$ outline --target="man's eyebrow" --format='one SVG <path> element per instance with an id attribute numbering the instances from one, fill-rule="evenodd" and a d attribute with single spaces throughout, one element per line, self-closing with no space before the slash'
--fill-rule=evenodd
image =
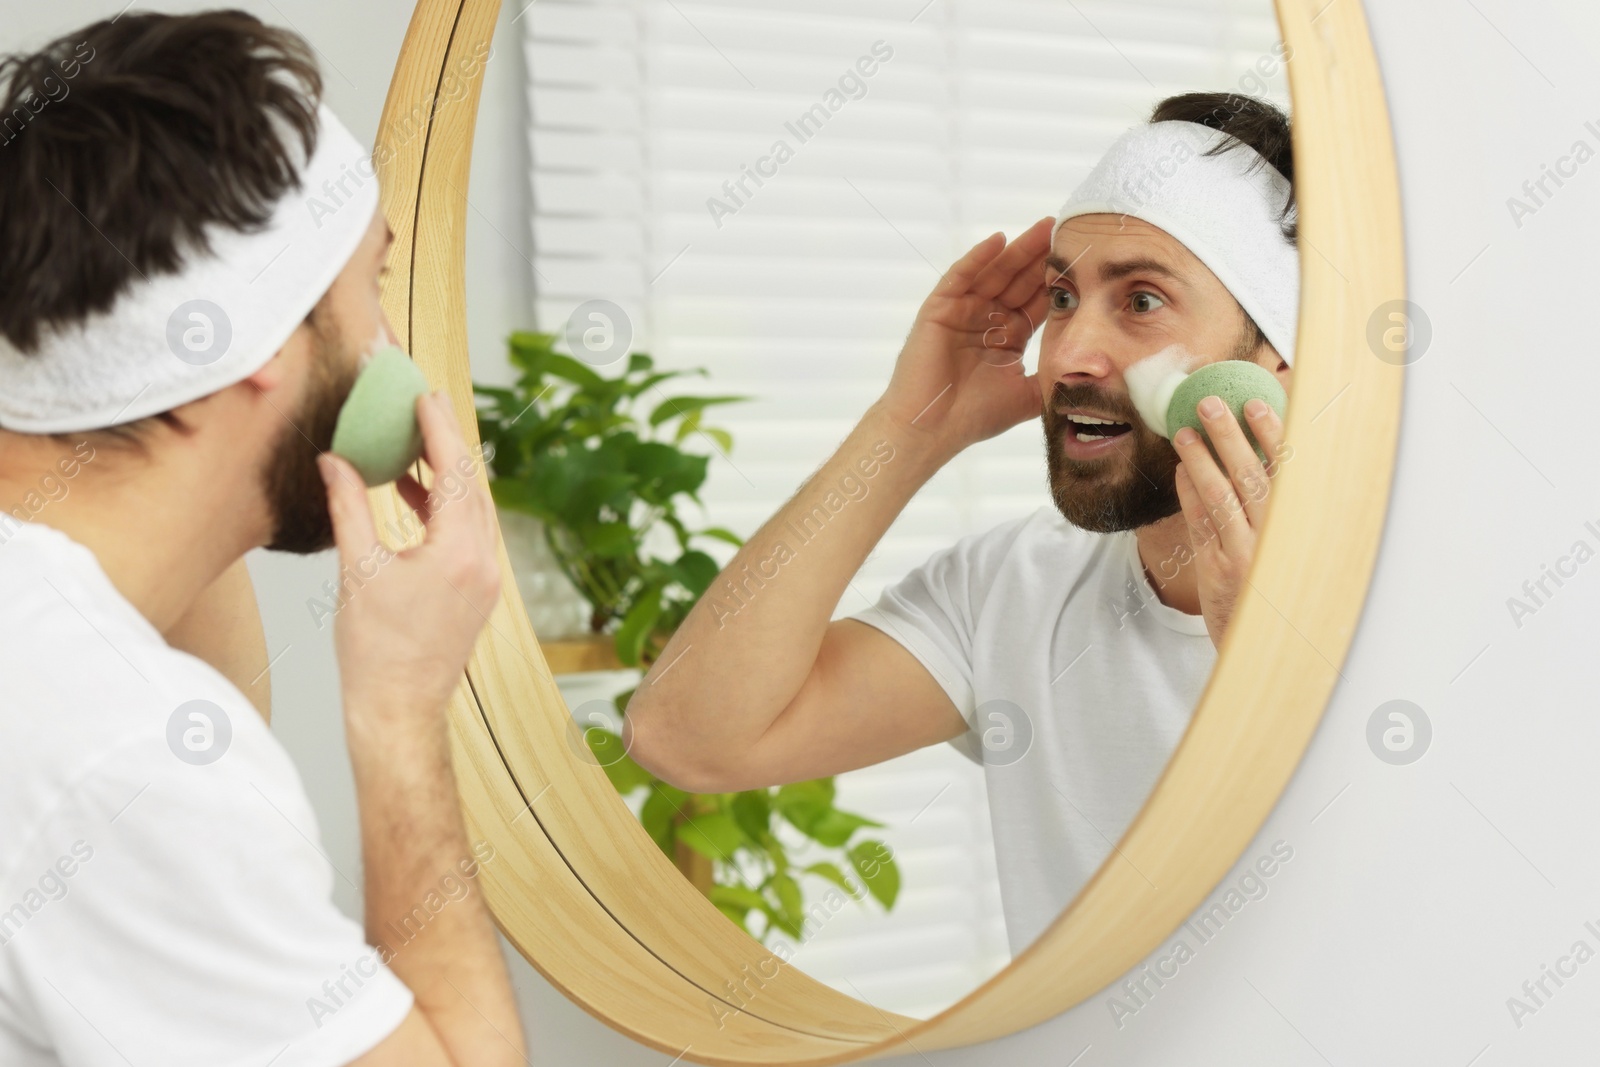
<path id="1" fill-rule="evenodd" d="M 1101 264 L 1098 271 L 1099 279 L 1107 282 L 1138 273 L 1153 275 L 1177 281 L 1184 280 L 1179 273 L 1161 261 L 1147 256 L 1141 256 L 1118 261 L 1108 261 Z M 1052 253 L 1043 260 L 1053 278 L 1066 277 L 1070 281 L 1073 277 L 1072 264 Z"/>

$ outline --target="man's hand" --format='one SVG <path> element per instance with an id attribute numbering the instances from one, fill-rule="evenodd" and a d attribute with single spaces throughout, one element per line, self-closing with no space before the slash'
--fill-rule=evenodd
<path id="1" fill-rule="evenodd" d="M 1048 297 L 1043 261 L 1049 250 L 1053 219 L 1046 217 L 1007 244 L 999 232 L 978 243 L 948 270 L 919 310 L 885 392 L 875 405 L 897 426 L 904 427 L 944 459 L 1039 414 L 1042 403 L 1036 376 L 1023 373 L 1022 352 L 1047 310 Z"/>
<path id="2" fill-rule="evenodd" d="M 1176 471 L 1176 486 L 1188 527 L 1202 611 L 1212 642 L 1219 648 L 1254 556 L 1257 540 L 1266 512 L 1271 476 L 1275 476 L 1285 455 L 1283 423 L 1271 407 L 1257 398 L 1245 405 L 1244 412 L 1252 433 L 1270 459 L 1264 468 L 1239 423 L 1219 397 L 1203 399 L 1198 410 L 1207 433 L 1228 473 L 1224 474 L 1201 437 L 1193 428 L 1181 429 L 1172 441 L 1182 460 Z"/>
<path id="3" fill-rule="evenodd" d="M 491 499 L 470 475 L 474 463 L 448 400 L 438 393 L 418 399 L 417 409 L 426 460 L 435 475 L 430 492 L 408 474 L 395 487 L 427 528 L 424 543 L 394 554 L 380 543 L 362 480 L 348 462 L 327 452 L 321 457 L 342 566 L 364 581 L 335 620 L 335 642 L 348 714 L 396 714 L 382 709 L 421 708 L 442 727 L 442 711 L 458 684 L 469 653 L 499 598 L 496 516 Z M 379 735 L 390 735 L 419 724 L 349 722 L 351 728 L 376 727 Z"/>
<path id="4" fill-rule="evenodd" d="M 416 401 L 426 461 L 434 476 L 428 490 L 408 474 L 397 481 L 397 491 L 427 527 L 423 543 L 394 554 L 378 539 L 365 485 L 348 462 L 326 453 L 320 457 L 342 566 L 362 581 L 336 619 L 335 638 L 360 818 L 365 885 L 365 918 L 369 940 L 392 950 L 385 962 L 416 996 L 414 1016 L 359 1064 L 401 1063 L 445 1067 L 511 1067 L 525 1062 L 525 1046 L 511 986 L 483 897 L 462 863 L 479 852 L 467 840 L 452 769 L 445 710 L 477 638 L 499 598 L 496 515 L 491 499 L 475 478 L 474 462 L 447 398 L 434 393 Z M 468 892 L 450 899 L 414 936 L 407 926 L 419 905 L 459 871 Z"/>

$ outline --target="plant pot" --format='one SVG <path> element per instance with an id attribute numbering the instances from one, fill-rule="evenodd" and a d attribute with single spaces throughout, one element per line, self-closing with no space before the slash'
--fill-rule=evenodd
<path id="1" fill-rule="evenodd" d="M 523 603 L 535 632 L 543 642 L 589 636 L 590 605 L 561 570 L 545 539 L 544 525 L 540 520 L 520 512 L 498 509 L 500 527 Z"/>

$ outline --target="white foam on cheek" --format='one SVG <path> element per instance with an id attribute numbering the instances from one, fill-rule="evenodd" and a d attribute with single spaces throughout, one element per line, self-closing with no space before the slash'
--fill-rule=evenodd
<path id="1" fill-rule="evenodd" d="M 379 351 L 391 345 L 385 330 L 381 326 L 376 329 L 374 337 L 368 343 L 358 361 L 358 370 L 364 369 Z"/>
<path id="2" fill-rule="evenodd" d="M 1200 360 L 1181 344 L 1173 344 L 1133 364 L 1124 374 L 1130 397 L 1141 418 L 1152 431 L 1167 438 L 1166 415 L 1171 399 L 1179 384 L 1195 367 Z"/>

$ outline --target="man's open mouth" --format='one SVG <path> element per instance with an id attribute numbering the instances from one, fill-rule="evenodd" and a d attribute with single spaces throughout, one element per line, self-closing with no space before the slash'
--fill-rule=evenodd
<path id="1" fill-rule="evenodd" d="M 1080 442 L 1095 442 L 1106 438 L 1115 437 L 1131 432 L 1132 424 L 1085 415 L 1066 415 L 1066 420 L 1072 437 Z"/>

